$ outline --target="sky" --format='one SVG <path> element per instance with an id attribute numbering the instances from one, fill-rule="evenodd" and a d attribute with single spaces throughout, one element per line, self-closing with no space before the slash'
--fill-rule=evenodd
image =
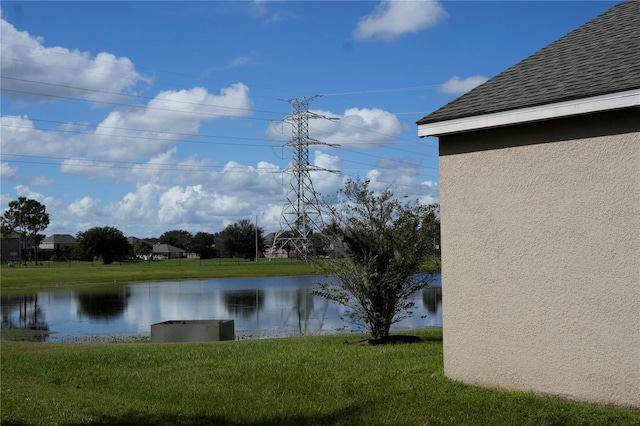
<path id="1" fill-rule="evenodd" d="M 439 203 L 438 138 L 417 138 L 417 121 L 612 7 L 617 2 L 599 1 L 312 1 L 257 1 L 24 2 L 2 1 L 0 36 L 0 161 L 0 209 L 4 212 L 9 202 L 23 196 L 43 203 L 51 219 L 45 234 L 75 234 L 97 226 L 114 226 L 130 237 L 158 237 L 169 230 L 215 233 L 242 219 L 256 220 L 267 234 L 279 229 L 292 175 L 292 116 L 296 102 L 308 102 L 309 122 L 311 180 L 320 200 L 332 198 L 348 179 L 368 179 L 375 190 L 391 188 L 396 195 L 426 203 Z"/>

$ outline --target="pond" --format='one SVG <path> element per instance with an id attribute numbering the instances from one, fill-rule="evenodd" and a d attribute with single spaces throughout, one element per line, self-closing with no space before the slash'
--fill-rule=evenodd
<path id="1" fill-rule="evenodd" d="M 234 319 L 236 339 L 245 339 L 355 332 L 363 330 L 340 319 L 345 308 L 312 293 L 319 283 L 327 278 L 319 276 L 298 276 L 292 277 L 241 278 L 133 283 L 121 283 L 52 289 L 18 295 L 4 295 L 0 297 L 1 329 L 23 332 L 33 340 L 52 342 L 104 342 L 144 338 L 150 335 L 151 324 L 172 320 Z M 442 314 L 440 274 L 432 277 L 430 287 L 415 294 L 412 299 L 415 304 L 413 316 L 393 326 L 392 330 L 442 326 Z"/>

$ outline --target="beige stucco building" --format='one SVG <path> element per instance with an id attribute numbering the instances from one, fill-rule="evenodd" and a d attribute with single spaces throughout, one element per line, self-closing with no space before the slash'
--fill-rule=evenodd
<path id="1" fill-rule="evenodd" d="M 537 392 L 591 402 L 640 407 L 640 2 L 627 0 L 418 122 L 418 135 L 439 137 L 442 235 L 442 272 L 445 375 L 452 379 L 485 386 Z"/>

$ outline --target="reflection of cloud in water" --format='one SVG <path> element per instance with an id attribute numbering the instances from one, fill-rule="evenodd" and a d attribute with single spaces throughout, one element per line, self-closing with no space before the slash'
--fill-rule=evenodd
<path id="1" fill-rule="evenodd" d="M 252 279 L 221 279 L 156 282 L 108 286 L 114 292 L 109 295 L 100 295 L 105 285 L 79 289 L 59 289 L 39 293 L 38 320 L 46 318 L 52 332 L 52 339 L 62 340 L 90 334 L 149 334 L 151 324 L 172 320 L 233 319 L 237 335 L 268 336 L 331 333 L 338 331 L 362 331 L 356 327 L 341 320 L 346 308 L 311 293 L 324 277 L 275 277 Z M 415 294 L 412 300 L 415 304 L 414 315 L 393 326 L 391 331 L 442 325 L 441 293 L 438 281 L 430 288 Z M 3 320 L 18 322 L 19 307 L 17 303 L 10 304 L 3 296 L 2 308 Z"/>

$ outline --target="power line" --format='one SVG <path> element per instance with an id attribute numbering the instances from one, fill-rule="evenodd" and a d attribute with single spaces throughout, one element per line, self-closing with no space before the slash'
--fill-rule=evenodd
<path id="1" fill-rule="evenodd" d="M 74 164 L 74 166 L 86 166 L 106 168 L 116 168 L 121 169 L 130 168 L 136 166 L 140 169 L 166 171 L 208 171 L 218 169 L 232 172 L 236 169 L 242 173 L 247 172 L 246 167 L 229 167 L 225 165 L 221 166 L 192 164 L 182 164 L 178 163 L 170 164 L 156 164 L 148 162 L 146 163 L 132 161 L 91 159 L 87 158 L 67 157 L 45 156 L 27 155 L 7 153 L 2 152 L 2 157 L 13 157 L 46 160 L 54 160 L 57 162 L 31 161 L 3 158 L 4 161 L 15 163 L 40 164 L 47 165 L 60 165 L 59 162 L 70 161 L 77 161 L 85 164 Z M 281 169 L 274 167 L 272 168 L 256 169 L 255 172 L 261 171 L 272 172 L 276 172 Z"/>
<path id="2" fill-rule="evenodd" d="M 406 91 L 417 90 L 421 90 L 436 87 L 438 85 L 428 85 L 424 86 L 416 86 L 400 88 L 374 89 L 349 92 L 344 92 L 328 93 L 327 96 L 345 96 L 369 93 L 382 93 Z M 344 125 L 367 132 L 377 133 L 377 134 L 414 144 L 419 142 L 398 137 L 393 135 L 387 135 L 370 129 L 354 126 L 341 122 L 340 125 Z M 419 153 L 392 147 L 387 142 L 386 148 L 401 151 L 413 155 L 426 155 L 423 153 Z M 383 158 L 383 157 L 344 148 L 342 150 L 376 158 Z M 101 103 L 139 108 L 151 108 L 149 107 L 136 105 L 120 104 L 113 102 L 109 103 L 102 101 Z M 113 95 L 135 97 L 138 95 L 131 95 L 120 93 L 94 90 L 97 93 L 105 93 Z M 80 88 L 71 86 L 58 85 L 58 86 L 78 90 L 90 91 L 95 89 Z M 25 94 L 32 94 L 38 96 L 51 96 L 41 93 L 36 93 L 24 91 Z M 158 134 L 177 135 L 181 134 L 170 132 L 154 132 Z M 359 141 L 355 138 L 347 137 L 347 139 L 366 144 L 369 142 L 363 141 Z M 85 100 L 81 98 L 59 97 L 62 99 Z M 179 110 L 156 108 L 160 110 L 179 112 Z M 343 161 L 355 164 L 366 164 L 347 160 Z M 151 97 L 138 96 L 141 99 L 156 99 Z M 203 135 L 202 137 L 223 137 L 225 136 Z M 248 117 L 238 117 L 234 115 L 220 117 L 244 118 Z M 219 108 L 224 108 L 223 106 L 215 105 L 208 106 Z M 36 82 L 34 83 L 56 85 L 52 83 Z M 250 118 L 254 120 L 268 120 L 254 117 Z M 190 135 L 186 134 L 190 137 L 201 137 L 201 135 Z M 128 131 L 139 131 L 136 129 L 128 129 L 122 128 Z M 246 139 L 235 137 L 225 137 L 231 139 Z M 131 136 L 127 135 L 127 137 L 131 137 L 142 138 L 139 136 Z M 181 101 L 176 101 L 186 104 L 190 102 Z M 28 80 L 22 79 L 26 82 L 33 82 L 32 80 Z M 268 113 L 275 113 L 272 111 L 261 111 Z M 190 76 L 185 74 L 173 73 L 179 75 Z M 184 141 L 187 142 L 200 143 L 195 141 Z M 165 101 L 171 102 L 174 100 L 166 100 Z M 68 67 L 64 67 L 68 69 L 75 69 Z M 383 166 L 378 168 L 386 169 Z M 20 91 L 14 91 L 16 94 Z M 158 137 L 157 140 L 163 140 Z M 261 139 L 252 139 L 256 141 Z M 260 112 L 258 109 L 254 111 Z M 252 146 L 247 144 L 246 146 Z"/>
<path id="3" fill-rule="evenodd" d="M 406 91 L 411 91 L 429 89 L 435 88 L 441 85 L 422 85 L 420 86 L 413 86 L 396 88 L 380 89 L 374 89 L 355 91 L 344 92 L 328 93 L 323 93 L 322 96 L 335 96 L 358 95 L 362 94 L 383 93 L 388 93 Z"/>
<path id="4" fill-rule="evenodd" d="M 309 161 L 309 145 L 329 145 L 309 137 L 309 119 L 333 119 L 310 112 L 308 104 L 319 96 L 311 96 L 286 100 L 293 106 L 293 111 L 285 120 L 292 124 L 292 139 L 285 145 L 292 150 L 292 164 L 282 172 L 288 174 L 290 178 L 284 207 L 282 211 L 282 224 L 286 229 L 281 228 L 274 238 L 273 248 L 282 247 L 289 242 L 300 258 L 306 259 L 313 252 L 312 233 L 321 233 L 323 226 L 321 207 L 311 177 L 311 172 L 324 172 L 337 173 L 337 170 L 330 170 L 311 165 Z M 285 231 L 291 234 L 285 236 Z"/>
<path id="5" fill-rule="evenodd" d="M 17 62 L 39 65 L 48 68 L 58 68 L 73 71 L 81 71 L 85 73 L 110 77 L 123 77 L 123 74 L 113 73 L 106 73 L 85 69 L 80 70 L 80 68 L 63 66 L 58 64 L 44 63 L 32 60 L 25 60 L 14 57 L 10 60 Z M 154 67 L 142 65 L 136 65 L 136 69 L 149 70 L 155 74 L 159 73 L 172 75 L 207 81 L 229 84 L 236 83 L 233 81 L 216 79 L 185 73 L 167 70 L 158 69 Z M 48 54 L 55 55 L 61 55 L 69 57 L 77 57 L 82 56 L 70 51 L 65 48 L 66 52 L 42 46 L 38 49 L 28 46 L 7 42 L 0 39 L 0 44 L 32 50 L 37 50 L 40 54 L 42 49 L 46 50 Z M 278 92 L 287 92 L 284 90 L 255 85 L 251 87 Z M 103 58 L 100 61 L 117 65 L 121 63 L 116 60 L 107 60 Z M 180 84 L 171 82 L 164 82 L 164 85 L 171 86 L 184 87 Z M 144 81 L 150 78 L 135 72 L 141 76 L 140 80 Z M 271 99 L 259 96 L 255 96 L 256 98 Z"/>
<path id="6" fill-rule="evenodd" d="M 96 93 L 140 99 L 152 101 L 160 101 L 180 104 L 202 106 L 224 109 L 266 113 L 273 114 L 281 114 L 281 112 L 256 110 L 257 109 L 234 107 L 221 105 L 207 104 L 154 97 L 145 96 L 116 92 L 94 89 L 80 87 L 54 83 L 23 79 L 14 77 L 10 77 L 2 75 L 0 78 L 29 83 L 34 84 L 38 84 L 93 93 Z M 46 96 L 58 97 L 58 95 L 52 95 L 2 88 L 2 91 L 6 91 Z M 61 98 L 87 101 L 87 99 L 79 98 L 75 98 L 59 96 Z M 133 106 L 129 104 L 123 104 L 113 103 L 114 105 Z M 186 111 L 176 110 L 176 112 L 188 112 Z M 89 99 L 90 102 L 99 102 Z"/>
<path id="7" fill-rule="evenodd" d="M 159 137 L 128 135 L 108 134 L 104 135 L 88 132 L 74 130 L 58 129 L 45 129 L 46 131 L 84 135 L 99 136 L 114 138 L 118 137 L 130 139 L 137 139 L 163 141 L 173 141 L 183 143 L 194 143 L 218 145 L 243 146 L 256 147 L 265 147 L 269 148 L 275 146 L 271 140 L 265 139 L 242 137 L 205 134 L 197 134 L 161 131 L 142 129 L 136 129 L 111 126 L 104 126 L 100 125 L 100 128 L 115 130 L 120 130 L 136 132 L 148 132 L 161 135 L 203 138 L 216 138 L 253 141 L 261 141 L 270 142 L 272 145 L 256 144 L 244 144 L 234 143 L 214 142 L 182 139 L 178 140 L 164 139 Z M 69 123 L 50 120 L 34 119 L 29 119 L 33 121 L 63 124 L 68 124 L 89 127 L 99 127 L 96 125 L 92 125 L 84 123 Z M 33 129 L 29 126 L 23 126 L 12 124 L 2 124 L 2 127 L 24 129 Z"/>

